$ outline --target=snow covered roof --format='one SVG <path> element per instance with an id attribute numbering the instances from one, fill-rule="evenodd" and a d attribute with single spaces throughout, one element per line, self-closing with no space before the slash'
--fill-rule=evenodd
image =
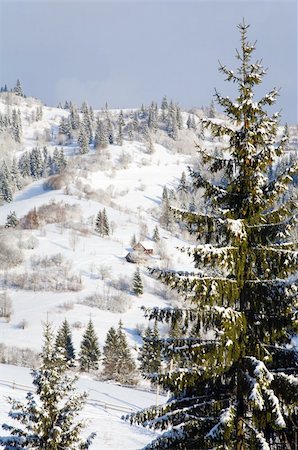
<path id="1" fill-rule="evenodd" d="M 143 249 L 149 250 L 153 250 L 153 244 L 149 241 L 140 241 L 135 245 L 139 244 L 143 246 L 145 248 Z"/>

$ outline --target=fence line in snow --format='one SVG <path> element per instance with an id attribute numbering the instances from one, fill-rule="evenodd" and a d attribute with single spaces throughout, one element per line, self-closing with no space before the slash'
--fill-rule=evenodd
<path id="1" fill-rule="evenodd" d="M 126 413 L 130 413 L 136 411 L 132 408 L 128 407 L 114 404 L 99 400 L 90 398 L 88 398 L 86 402 L 87 405 L 94 406 L 98 406 L 106 410 L 112 410 Z M 31 387 L 27 385 L 26 385 L 14 382 L 16 381 L 6 380 L 0 379 L 0 385 L 6 386 L 14 390 L 14 389 L 29 392 L 35 392 L 35 390 Z"/>

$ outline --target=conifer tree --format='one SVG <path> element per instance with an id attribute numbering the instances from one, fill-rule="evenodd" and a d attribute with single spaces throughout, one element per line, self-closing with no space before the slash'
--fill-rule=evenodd
<path id="1" fill-rule="evenodd" d="M 153 234 L 152 239 L 154 242 L 158 242 L 160 241 L 160 237 L 159 230 L 158 226 L 156 225 L 153 231 Z"/>
<path id="2" fill-rule="evenodd" d="M 191 116 L 189 114 L 188 117 L 186 124 L 188 129 L 191 129 L 192 128 L 191 124 L 192 124 L 191 120 Z"/>
<path id="3" fill-rule="evenodd" d="M 105 236 L 109 236 L 110 234 L 110 230 L 109 221 L 107 215 L 105 207 L 102 212 L 102 235 Z"/>
<path id="4" fill-rule="evenodd" d="M 121 122 L 119 120 L 118 124 L 118 128 L 117 143 L 120 146 L 124 145 L 123 144 L 123 126 Z"/>
<path id="5" fill-rule="evenodd" d="M 137 267 L 133 277 L 133 288 L 132 286 L 133 293 L 137 296 L 143 294 L 143 283 L 141 278 L 140 271 L 139 267 Z"/>
<path id="6" fill-rule="evenodd" d="M 118 330 L 115 330 L 115 328 L 111 327 L 107 334 L 103 352 L 104 353 L 103 368 L 103 375 L 107 378 L 109 378 L 124 384 L 132 384 L 135 382 L 136 374 L 136 366 L 131 354 L 127 341 L 126 336 L 123 330 L 121 320 L 119 323 Z"/>
<path id="7" fill-rule="evenodd" d="M 88 323 L 87 327 L 82 339 L 79 356 L 80 368 L 84 371 L 97 370 L 99 366 L 99 361 L 101 354 L 99 347 L 98 340 L 97 336 L 95 332 L 92 320 L 90 319 Z"/>
<path id="8" fill-rule="evenodd" d="M 23 97 L 24 96 L 23 91 L 20 80 L 18 79 L 17 78 L 16 84 L 14 88 L 14 93 L 19 96 Z"/>
<path id="9" fill-rule="evenodd" d="M 84 127 L 81 127 L 79 135 L 78 140 L 80 147 L 79 152 L 80 150 L 80 154 L 85 154 L 89 152 L 88 139 L 86 132 Z"/>
<path id="10" fill-rule="evenodd" d="M 14 156 L 12 163 L 10 173 L 12 182 L 14 189 L 15 190 L 19 190 L 22 188 L 22 184 L 20 179 L 20 175 L 17 162 L 15 157 Z"/>
<path id="11" fill-rule="evenodd" d="M 118 355 L 119 341 L 117 333 L 115 328 L 111 327 L 108 331 L 103 349 L 103 356 L 104 354 L 103 363 L 103 373 L 104 377 L 109 378 L 113 378 L 118 362 Z"/>
<path id="12" fill-rule="evenodd" d="M 145 332 L 143 339 L 143 345 L 140 349 L 138 359 L 140 362 L 140 369 L 143 374 L 158 373 L 161 369 L 161 354 L 159 342 L 160 338 L 158 329 L 156 321 L 153 329 L 148 326 Z"/>
<path id="13" fill-rule="evenodd" d="M 0 198 L 2 198 L 5 202 L 9 203 L 13 201 L 13 191 L 11 175 L 9 170 L 5 161 L 2 164 L 0 171 Z"/>
<path id="14" fill-rule="evenodd" d="M 44 344 L 41 355 L 41 365 L 39 369 L 32 371 L 33 383 L 37 393 L 28 392 L 24 403 L 9 397 L 8 400 L 11 406 L 9 417 L 20 422 L 21 426 L 14 426 L 6 423 L 1 427 L 11 435 L 0 437 L 0 446 L 6 450 L 19 449 L 58 450 L 62 449 L 75 450 L 89 449 L 94 437 L 94 433 L 85 439 L 81 438 L 81 433 L 85 426 L 84 422 L 79 420 L 78 417 L 86 401 L 87 394 L 77 394 L 75 385 L 78 378 L 68 373 L 68 364 L 63 353 L 56 350 L 52 329 L 48 323 L 44 328 Z"/>
<path id="15" fill-rule="evenodd" d="M 28 153 L 27 151 L 23 153 L 19 160 L 18 165 L 20 173 L 23 178 L 32 176 L 31 175 L 30 164 L 30 158 Z"/>
<path id="16" fill-rule="evenodd" d="M 65 353 L 66 360 L 72 365 L 74 365 L 75 356 L 75 352 L 72 340 L 72 337 L 71 330 L 68 323 L 67 319 L 65 319 L 62 324 L 57 333 L 55 344 L 57 349 L 62 349 Z"/>
<path id="17" fill-rule="evenodd" d="M 95 136 L 94 143 L 94 147 L 102 149 L 107 147 L 108 143 L 108 141 L 107 132 L 103 121 L 98 120 L 97 122 Z"/>
<path id="18" fill-rule="evenodd" d="M 36 147 L 34 148 L 33 148 L 29 155 L 30 163 L 30 170 L 31 176 L 35 178 L 39 178 L 42 176 L 43 168 L 43 161 L 40 149 Z"/>
<path id="19" fill-rule="evenodd" d="M 19 222 L 19 221 L 14 210 L 7 215 L 6 223 L 5 224 L 5 228 L 16 228 L 18 226 Z"/>
<path id="20" fill-rule="evenodd" d="M 207 215 L 176 210 L 175 214 L 188 225 L 189 231 L 198 238 L 198 246 L 181 249 L 191 255 L 196 271 L 189 274 L 172 271 L 152 270 L 162 281 L 185 296 L 185 307 L 146 310 L 147 318 L 174 323 L 180 319 L 185 332 L 192 333 L 184 337 L 161 340 L 162 352 L 170 357 L 179 354 L 180 366 L 170 372 L 154 375 L 153 379 L 172 392 L 172 397 L 166 405 L 144 410 L 129 417 L 132 422 L 167 431 L 145 448 L 150 449 L 226 449 L 245 450 L 294 448 L 297 423 L 298 389 L 298 369 L 297 356 L 290 339 L 297 330 L 297 277 L 290 276 L 298 270 L 297 243 L 288 236 L 296 223 L 297 203 L 290 198 L 283 203 L 279 201 L 297 168 L 292 167 L 272 181 L 268 180 L 268 169 L 283 152 L 287 141 L 286 135 L 278 139 L 278 114 L 268 115 L 266 108 L 274 103 L 278 93 L 275 88 L 258 101 L 253 99 L 255 86 L 260 84 L 265 73 L 259 61 L 252 63 L 251 58 L 255 46 L 247 40 L 247 26 L 244 22 L 239 25 L 241 36 L 241 50 L 236 53 L 241 65 L 236 73 L 221 64 L 220 71 L 238 87 L 238 97 L 233 101 L 216 93 L 217 102 L 223 107 L 228 118 L 226 122 L 206 121 L 205 126 L 210 128 L 214 138 L 227 136 L 227 158 L 218 158 L 201 148 L 202 160 L 210 167 L 211 173 L 220 170 L 224 173 L 221 183 L 214 184 L 198 171 L 190 170 L 194 188 L 203 188 L 211 212 Z"/>
<path id="21" fill-rule="evenodd" d="M 162 197 L 162 210 L 160 220 L 161 225 L 167 228 L 169 228 L 172 222 L 172 213 L 170 207 L 169 195 L 168 190 L 165 185 L 163 190 Z"/>
<path id="22" fill-rule="evenodd" d="M 12 112 L 11 124 L 11 128 L 13 137 L 17 143 L 21 143 L 22 127 L 21 118 L 20 114 L 20 110 L 16 111 L 14 108 Z"/>
<path id="23" fill-rule="evenodd" d="M 181 177 L 177 190 L 180 192 L 188 193 L 188 188 L 187 184 L 186 175 L 184 171 L 183 170 Z"/>
<path id="24" fill-rule="evenodd" d="M 108 219 L 105 208 L 103 210 L 98 212 L 95 223 L 95 231 L 97 231 L 102 237 L 107 236 L 109 236 L 110 232 L 110 228 Z"/>
<path id="25" fill-rule="evenodd" d="M 164 96 L 161 103 L 161 120 L 162 122 L 166 122 L 168 110 L 168 101 L 166 96 Z"/>

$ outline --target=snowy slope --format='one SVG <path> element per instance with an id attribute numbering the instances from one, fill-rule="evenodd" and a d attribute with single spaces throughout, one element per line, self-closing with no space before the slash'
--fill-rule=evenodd
<path id="1" fill-rule="evenodd" d="M 161 403 L 166 399 L 162 396 L 156 397 L 155 393 L 148 392 L 124 387 L 113 384 L 104 383 L 81 377 L 78 383 L 78 389 L 88 393 L 88 403 L 83 410 L 82 417 L 87 420 L 88 426 L 84 432 L 86 435 L 92 432 L 96 432 L 96 437 L 91 448 L 95 449 L 110 450 L 124 449 L 131 450 L 135 450 L 139 449 L 154 438 L 155 434 L 147 430 L 133 426 L 121 420 L 121 416 L 126 414 L 130 411 L 134 411 L 148 406 L 152 404 L 156 404 L 156 400 Z M 28 388 L 32 390 L 31 377 L 28 369 L 5 365 L 0 365 L 0 423 L 9 423 L 8 413 L 10 408 L 6 400 L 7 395 L 20 400 L 24 400 Z M 0 430 L 1 435 L 5 435 L 4 431 Z M 12 384 L 6 382 L 8 379 Z"/>
<path id="2" fill-rule="evenodd" d="M 22 274 L 30 269 L 30 259 L 34 256 L 43 257 L 60 253 L 71 263 L 71 271 L 81 277 L 83 287 L 81 291 L 61 293 L 51 292 L 38 292 L 9 289 L 9 294 L 13 303 L 13 313 L 9 322 L 0 318 L 0 342 L 10 345 L 40 350 L 42 329 L 41 323 L 48 318 L 57 328 L 66 317 L 71 325 L 81 322 L 81 328 L 72 328 L 75 346 L 78 351 L 85 324 L 92 317 L 102 347 L 107 331 L 112 325 L 116 326 L 121 318 L 131 346 L 140 344 L 141 340 L 136 331 L 136 324 L 147 323 L 139 306 L 163 306 L 169 304 L 166 300 L 155 294 L 155 283 L 149 276 L 145 266 L 140 268 L 145 286 L 144 294 L 139 298 L 127 293 L 132 307 L 122 314 L 104 311 L 81 304 L 87 296 L 102 292 L 106 288 L 107 282 L 100 279 L 99 270 L 102 265 L 108 269 L 109 277 L 115 279 L 123 276 L 130 285 L 136 266 L 126 262 L 125 256 L 130 249 L 130 241 L 133 234 L 138 237 L 142 223 L 146 224 L 148 230 L 146 238 L 150 240 L 160 212 L 160 205 L 163 186 L 176 187 L 182 172 L 186 167 L 189 161 L 186 155 L 174 153 L 162 145 L 156 144 L 154 153 L 149 155 L 143 143 L 125 141 L 123 146 L 111 145 L 106 149 L 108 164 L 107 168 L 95 167 L 92 160 L 96 152 L 91 148 L 89 154 L 83 157 L 74 156 L 76 143 L 64 148 L 69 165 L 74 165 L 73 176 L 66 189 L 52 190 L 45 189 L 43 179 L 33 182 L 15 195 L 14 201 L 0 206 L 0 226 L 5 223 L 7 215 L 13 210 L 20 219 L 32 208 L 47 204 L 50 212 L 52 202 L 62 202 L 72 205 L 76 204 L 80 209 L 80 216 L 74 221 L 76 225 L 81 225 L 87 229 L 87 234 L 77 233 L 75 249 L 71 245 L 73 230 L 53 224 L 45 224 L 38 230 L 25 231 L 26 236 L 33 235 L 39 244 L 32 250 L 23 250 L 25 262 L 14 271 Z M 60 119 L 68 114 L 64 109 L 43 107 L 43 119 L 35 123 L 30 120 L 30 115 L 40 103 L 32 99 L 17 100 L 23 122 L 23 140 L 16 152 L 17 158 L 25 150 L 30 150 L 35 145 L 41 145 L 36 136 L 42 136 L 46 129 L 50 129 L 54 140 L 46 145 L 50 152 L 56 145 L 55 136 Z M 177 253 L 176 247 L 184 242 L 161 229 L 162 242 L 172 260 L 183 268 L 187 268 L 189 264 L 188 258 Z M 109 238 L 102 238 L 94 232 L 94 217 L 105 206 L 113 232 Z M 156 251 L 154 255 L 148 262 L 149 266 L 159 264 L 159 257 Z M 17 232 L 11 231 L 11 235 L 18 246 L 20 238 Z M 0 111 L 5 112 L 7 106 L 0 96 Z M 24 330 L 18 326 L 23 319 L 28 323 Z M 124 165 L 120 162 L 124 154 L 129 162 Z M 114 111 L 115 116 L 120 112 Z"/>

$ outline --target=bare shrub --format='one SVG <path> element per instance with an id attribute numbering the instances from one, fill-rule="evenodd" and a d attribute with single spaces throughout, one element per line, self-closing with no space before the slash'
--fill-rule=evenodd
<path id="1" fill-rule="evenodd" d="M 36 208 L 34 208 L 31 210 L 24 216 L 20 219 L 20 223 L 19 224 L 20 228 L 27 229 L 38 229 L 40 225 L 41 219 L 38 213 Z"/>
<path id="2" fill-rule="evenodd" d="M 68 301 L 63 303 L 61 303 L 63 304 L 59 305 L 59 308 L 60 312 L 65 311 L 69 311 L 74 309 L 74 302 Z"/>
<path id="3" fill-rule="evenodd" d="M 79 205 L 75 204 L 71 205 L 67 203 L 61 202 L 57 202 L 53 201 L 49 204 L 40 206 L 38 209 L 38 213 L 41 219 L 46 223 L 64 223 L 71 220 L 77 219 L 77 217 L 81 215 L 81 209 Z"/>
<path id="4" fill-rule="evenodd" d="M 64 224 L 68 221 L 76 219 L 81 215 L 81 210 L 79 206 L 75 204 L 71 205 L 67 203 L 61 202 L 52 201 L 48 204 L 42 205 L 37 209 L 35 208 L 27 213 L 20 221 L 20 227 L 24 229 L 35 229 L 39 227 L 41 223 L 53 224 L 52 223 Z"/>
<path id="5" fill-rule="evenodd" d="M 0 293 L 0 317 L 2 317 L 6 319 L 8 321 L 10 321 L 11 316 L 13 312 L 12 300 L 7 292 L 8 291 L 4 291 Z"/>
<path id="6" fill-rule="evenodd" d="M 30 250 L 37 248 L 39 244 L 38 239 L 33 236 L 29 236 L 28 238 L 24 240 L 21 238 L 19 239 L 18 244 L 19 248 L 23 249 Z"/>
<path id="7" fill-rule="evenodd" d="M 75 251 L 76 248 L 79 241 L 79 238 L 76 231 L 72 229 L 69 233 L 69 239 L 68 237 L 69 243 L 69 245 L 72 250 Z"/>
<path id="8" fill-rule="evenodd" d="M 26 319 L 22 319 L 17 326 L 17 328 L 24 330 L 24 329 L 28 327 L 28 321 Z"/>
<path id="9" fill-rule="evenodd" d="M 131 284 L 127 277 L 120 275 L 118 278 L 110 280 L 109 285 L 115 289 L 124 292 L 129 292 L 131 285 Z"/>
<path id="10" fill-rule="evenodd" d="M 137 324 L 136 325 L 136 331 L 138 335 L 142 337 L 143 335 L 144 337 L 145 331 L 145 326 L 142 322 L 141 324 L 139 323 Z"/>
<path id="11" fill-rule="evenodd" d="M 121 155 L 119 157 L 119 168 L 127 169 L 129 165 L 132 161 L 132 155 L 124 151 L 122 151 Z"/>
<path id="12" fill-rule="evenodd" d="M 12 346 L 8 346 L 1 343 L 0 346 L 0 362 L 4 364 L 8 364 L 26 367 L 33 368 L 37 368 L 40 363 L 39 353 L 36 352 L 28 348 L 20 348 Z"/>
<path id="13" fill-rule="evenodd" d="M 111 277 L 111 273 L 112 269 L 111 266 L 109 266 L 105 264 L 102 264 L 96 268 L 97 271 L 101 280 L 106 280 L 104 279 L 109 278 Z"/>
<path id="14" fill-rule="evenodd" d="M 76 292 L 82 290 L 82 281 L 80 276 L 72 274 L 64 275 L 59 268 L 49 268 L 46 269 L 29 273 L 11 273 L 7 275 L 6 280 L 7 285 L 13 287 L 20 289 L 38 291 L 51 291 L 64 292 L 71 291 Z"/>
<path id="15" fill-rule="evenodd" d="M 132 301 L 130 297 L 122 292 L 115 290 L 107 289 L 100 293 L 95 293 L 85 298 L 81 303 L 88 306 L 97 308 L 101 310 L 105 310 L 116 313 L 124 313 L 130 309 L 132 305 Z"/>
<path id="16" fill-rule="evenodd" d="M 139 232 L 140 240 L 143 240 L 147 238 L 149 231 L 148 232 L 148 227 L 147 223 L 146 223 L 142 221 L 141 221 L 139 225 Z"/>
<path id="17" fill-rule="evenodd" d="M 30 262 L 31 262 L 32 272 L 26 273 L 12 273 L 6 274 L 5 281 L 6 285 L 15 287 L 20 289 L 38 291 L 56 291 L 61 292 L 72 291 L 76 292 L 82 289 L 81 276 L 70 273 L 72 263 L 59 253 L 54 255 L 42 257 L 36 256 L 31 257 Z"/>
<path id="18" fill-rule="evenodd" d="M 83 328 L 84 325 L 83 324 L 81 321 L 77 321 L 72 323 L 72 327 L 76 329 L 80 329 Z"/>
<path id="19" fill-rule="evenodd" d="M 31 267 L 35 269 L 41 268 L 56 267 L 63 267 L 67 272 L 71 267 L 71 262 L 66 259 L 61 253 L 59 253 L 49 256 L 39 257 L 41 256 L 32 256 L 30 259 Z"/>
<path id="20" fill-rule="evenodd" d="M 23 255 L 21 251 L 15 247 L 14 246 L 13 244 L 4 242 L 1 238 L 0 243 L 0 268 L 3 270 L 7 270 L 12 268 L 15 267 L 23 262 Z"/>
<path id="21" fill-rule="evenodd" d="M 59 190 L 66 186 L 66 185 L 70 183 L 70 178 L 68 174 L 64 172 L 59 174 L 50 176 L 44 184 L 44 188 L 47 189 L 55 190 Z"/>

